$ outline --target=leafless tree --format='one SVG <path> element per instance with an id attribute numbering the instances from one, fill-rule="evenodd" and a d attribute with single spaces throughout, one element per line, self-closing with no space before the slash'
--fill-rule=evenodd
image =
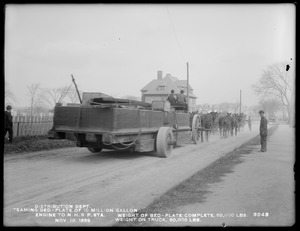
<path id="1" fill-rule="evenodd" d="M 9 84 L 6 80 L 5 83 L 5 87 L 4 91 L 5 95 L 4 94 L 5 100 L 5 104 L 10 104 L 13 102 L 11 101 L 16 101 L 16 97 L 15 96 L 12 92 L 9 86 Z"/>
<path id="2" fill-rule="evenodd" d="M 75 89 L 70 89 L 67 94 L 68 98 L 69 99 L 71 103 L 79 103 L 79 100 L 78 95 Z M 82 95 L 82 92 L 79 91 L 79 94 Z"/>
<path id="3" fill-rule="evenodd" d="M 261 110 L 261 106 L 259 105 L 252 105 L 248 107 L 248 111 L 250 116 L 252 117 L 259 118 L 259 110 Z"/>
<path id="4" fill-rule="evenodd" d="M 59 88 L 47 88 L 43 89 L 44 95 L 43 93 L 43 97 L 46 103 L 48 103 L 53 109 L 57 103 L 63 103 L 64 98 L 66 97 L 71 87 L 71 85 L 69 86 L 67 86 Z"/>
<path id="5" fill-rule="evenodd" d="M 270 66 L 264 71 L 262 76 L 258 82 L 252 86 L 254 91 L 263 99 L 268 97 L 268 99 L 273 98 L 279 100 L 284 107 L 286 107 L 290 119 L 292 107 L 291 103 L 295 95 L 294 72 L 291 70 L 289 70 L 291 66 L 286 63 L 275 64 Z"/>
<path id="6" fill-rule="evenodd" d="M 28 86 L 27 87 L 29 91 L 30 101 L 30 116 L 32 117 L 34 113 L 36 107 L 41 106 L 43 102 L 43 92 L 41 88 L 39 83 L 35 83 Z"/>
<path id="7" fill-rule="evenodd" d="M 260 100 L 259 104 L 260 104 L 261 107 L 264 111 L 270 115 L 275 115 L 277 111 L 279 111 L 281 108 L 282 103 L 278 101 L 279 100 L 273 98 L 273 99 Z"/>
<path id="8" fill-rule="evenodd" d="M 233 103 L 223 102 L 224 103 L 220 103 L 218 106 L 218 110 L 220 111 L 220 110 L 224 112 L 235 112 L 233 113 L 237 112 L 238 108 L 239 105 L 237 103 Z"/>

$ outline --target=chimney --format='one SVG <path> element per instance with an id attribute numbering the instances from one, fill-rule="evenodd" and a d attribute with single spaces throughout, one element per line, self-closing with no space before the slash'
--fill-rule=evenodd
<path id="1" fill-rule="evenodd" d="M 163 71 L 159 71 L 161 70 L 157 71 L 157 78 L 158 80 L 162 79 L 163 75 Z"/>
<path id="2" fill-rule="evenodd" d="M 171 77 L 171 74 L 166 74 L 166 77 Z"/>

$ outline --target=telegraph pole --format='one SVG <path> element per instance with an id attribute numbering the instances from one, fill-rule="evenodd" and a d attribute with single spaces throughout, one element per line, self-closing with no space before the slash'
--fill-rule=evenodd
<path id="1" fill-rule="evenodd" d="M 189 112 L 189 65 L 187 61 L 187 108 Z"/>

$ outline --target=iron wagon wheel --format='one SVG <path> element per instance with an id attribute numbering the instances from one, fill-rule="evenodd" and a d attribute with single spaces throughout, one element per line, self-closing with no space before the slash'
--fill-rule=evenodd
<path id="1" fill-rule="evenodd" d="M 88 150 L 93 153 L 97 153 L 102 151 L 102 148 L 96 147 L 88 147 Z"/>
<path id="2" fill-rule="evenodd" d="M 156 147 L 157 155 L 160 157 L 167 157 L 171 154 L 173 147 L 173 142 L 174 136 L 171 128 L 169 127 L 161 127 L 158 132 L 156 142 Z"/>
<path id="3" fill-rule="evenodd" d="M 200 125 L 200 116 L 196 114 L 196 115 L 193 116 L 192 125 L 192 139 L 195 144 L 197 144 L 198 143 L 200 139 L 200 135 L 198 127 L 199 129 Z"/>

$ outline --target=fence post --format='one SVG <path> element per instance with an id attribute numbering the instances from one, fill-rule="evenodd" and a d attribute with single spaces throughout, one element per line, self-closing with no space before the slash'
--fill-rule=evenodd
<path id="1" fill-rule="evenodd" d="M 49 115 L 47 115 L 46 118 L 45 122 L 46 126 L 45 125 L 46 129 L 45 127 L 45 133 L 47 133 L 49 129 Z"/>
<path id="2" fill-rule="evenodd" d="M 15 131 L 16 126 L 18 130 L 18 127 L 17 120 L 18 122 L 17 117 L 19 116 L 13 116 L 13 131 Z M 16 137 L 17 135 L 17 133 L 15 132 L 13 132 L 13 137 Z"/>
<path id="3" fill-rule="evenodd" d="M 51 116 L 53 115 L 49 116 L 49 119 L 48 126 L 49 124 L 47 132 L 51 129 L 52 129 L 53 125 L 53 116 Z"/>
<path id="4" fill-rule="evenodd" d="M 29 135 L 33 136 L 31 135 L 33 135 L 34 123 L 34 117 L 32 116 L 30 116 L 30 122 L 29 131 Z"/>
<path id="5" fill-rule="evenodd" d="M 37 135 L 37 116 L 35 116 L 34 119 L 33 133 L 33 135 Z"/>
<path id="6" fill-rule="evenodd" d="M 21 124 L 19 134 L 21 137 L 24 133 L 24 125 L 23 121 L 25 120 L 24 116 L 21 116 L 19 122 L 20 120 L 20 126 Z"/>
<path id="7" fill-rule="evenodd" d="M 42 134 L 44 134 L 45 126 L 45 115 L 43 115 L 41 119 L 41 123 L 42 127 L 41 125 L 42 129 Z"/>
<path id="8" fill-rule="evenodd" d="M 25 119 L 26 117 L 26 128 L 25 132 L 26 130 L 25 134 L 26 136 L 30 134 L 30 127 L 29 129 L 30 125 L 30 116 L 26 116 Z"/>
<path id="9" fill-rule="evenodd" d="M 19 135 L 19 125 L 20 123 L 18 119 L 17 124 L 17 133 L 16 137 L 20 136 Z M 19 115 L 18 118 L 19 120 Z"/>
<path id="10" fill-rule="evenodd" d="M 40 117 L 41 119 L 40 115 L 38 116 L 37 117 L 37 124 L 36 122 L 37 127 L 36 131 L 37 135 L 40 135 L 40 124 L 41 126 L 40 121 Z"/>

